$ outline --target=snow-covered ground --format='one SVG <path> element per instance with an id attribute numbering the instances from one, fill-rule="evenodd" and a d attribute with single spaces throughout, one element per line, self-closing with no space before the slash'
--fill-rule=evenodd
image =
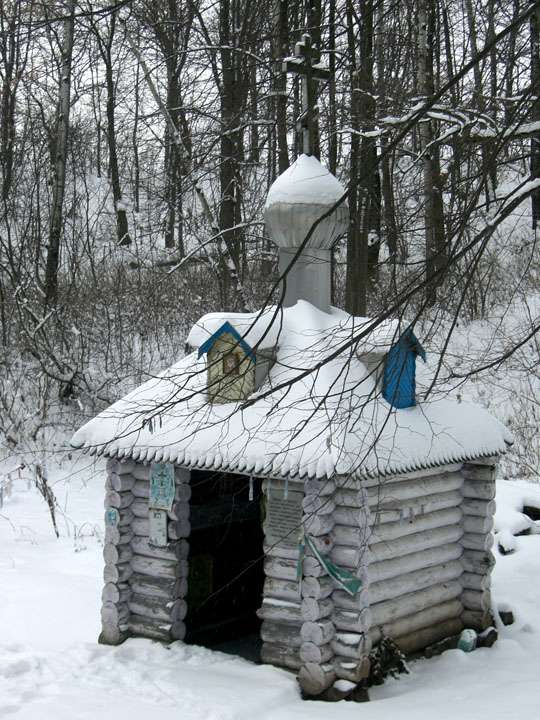
<path id="1" fill-rule="evenodd" d="M 130 640 L 115 649 L 98 645 L 102 560 L 103 468 L 83 458 L 50 469 L 50 480 L 62 511 L 59 515 L 60 540 L 54 537 L 47 506 L 24 475 L 14 480 L 13 489 L 0 512 L 0 716 L 32 720 L 149 720 L 244 720 L 271 718 L 301 719 L 358 718 L 365 720 L 433 720 L 518 720 L 540 718 L 540 534 L 515 537 L 516 553 L 497 557 L 493 591 L 494 604 L 512 607 L 517 618 L 513 626 L 499 628 L 500 638 L 492 649 L 480 649 L 470 654 L 451 649 L 438 658 L 411 663 L 411 674 L 372 689 L 370 704 L 302 702 L 292 674 L 178 642 L 169 648 L 147 640 Z M 500 482 L 496 531 L 506 534 L 521 530 L 529 523 L 518 513 L 523 503 L 540 505 L 540 484 Z"/>

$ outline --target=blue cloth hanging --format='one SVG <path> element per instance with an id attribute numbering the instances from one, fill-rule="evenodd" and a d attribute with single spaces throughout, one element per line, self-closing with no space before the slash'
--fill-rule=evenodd
<path id="1" fill-rule="evenodd" d="M 394 408 L 401 409 L 411 407 L 416 404 L 416 359 L 419 355 L 425 362 L 426 356 L 425 351 L 409 327 L 391 348 L 386 357 L 384 366 L 382 395 Z"/>

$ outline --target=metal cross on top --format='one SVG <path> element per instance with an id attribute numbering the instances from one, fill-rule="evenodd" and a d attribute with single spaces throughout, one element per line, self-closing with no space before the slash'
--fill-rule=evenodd
<path id="1" fill-rule="evenodd" d="M 283 72 L 302 76 L 302 114 L 298 120 L 297 128 L 302 131 L 303 141 L 303 153 L 310 156 L 315 148 L 316 134 L 316 125 L 318 112 L 317 103 L 317 82 L 331 78 L 331 72 L 319 64 L 313 64 L 313 48 L 310 34 L 304 34 L 301 39 L 295 46 L 295 56 L 284 59 L 282 65 Z"/>

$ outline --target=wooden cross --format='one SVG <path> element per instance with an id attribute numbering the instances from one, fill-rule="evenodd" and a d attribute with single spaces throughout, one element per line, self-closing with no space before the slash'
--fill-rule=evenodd
<path id="1" fill-rule="evenodd" d="M 310 34 L 304 34 L 301 40 L 295 46 L 295 56 L 284 59 L 282 65 L 283 72 L 302 76 L 302 112 L 297 124 L 297 128 L 302 131 L 303 143 L 303 154 L 311 155 L 316 145 L 317 117 L 318 113 L 317 102 L 317 85 L 319 81 L 328 80 L 331 76 L 330 71 L 319 64 L 313 64 L 313 48 Z"/>

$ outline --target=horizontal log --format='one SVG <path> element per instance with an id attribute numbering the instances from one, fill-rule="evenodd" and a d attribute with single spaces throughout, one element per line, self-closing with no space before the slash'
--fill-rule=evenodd
<path id="1" fill-rule="evenodd" d="M 372 562 L 380 562 L 391 559 L 405 556 L 432 548 L 436 548 L 442 546 L 455 542 L 461 539 L 463 532 L 461 525 L 450 526 L 438 528 L 417 533 L 390 541 L 377 543 L 370 545 L 370 555 Z"/>
<path id="2" fill-rule="evenodd" d="M 462 614 L 461 617 L 464 627 L 473 629 L 480 633 L 494 623 L 489 611 L 479 610 L 481 611 L 475 610 L 465 609 Z"/>
<path id="3" fill-rule="evenodd" d="M 308 495 L 303 498 L 302 504 L 303 510 L 306 515 L 312 515 L 316 514 L 325 515 L 332 515 L 336 508 L 336 506 L 331 496 L 326 496 Z"/>
<path id="4" fill-rule="evenodd" d="M 336 524 L 333 529 L 334 540 L 336 545 L 349 546 L 349 547 L 358 548 L 364 547 L 369 541 L 372 535 L 370 526 L 358 527 L 339 525 Z"/>
<path id="5" fill-rule="evenodd" d="M 304 622 L 301 627 L 300 634 L 302 641 L 312 643 L 319 646 L 325 645 L 335 636 L 335 628 L 333 622 L 330 620 L 324 620 L 316 622 Z"/>
<path id="6" fill-rule="evenodd" d="M 181 519 L 175 520 L 169 520 L 167 530 L 169 539 L 175 541 L 173 540 L 178 540 L 188 538 L 190 534 L 191 530 L 191 526 L 188 519 Z"/>
<path id="7" fill-rule="evenodd" d="M 320 665 L 328 662 L 333 657 L 334 653 L 330 645 L 330 644 L 319 646 L 311 642 L 302 642 L 300 649 L 300 658 L 305 663 L 314 663 Z"/>
<path id="8" fill-rule="evenodd" d="M 301 616 L 303 621 L 306 622 L 310 621 L 312 622 L 320 620 L 331 615 L 334 605 L 331 599 L 318 600 L 313 598 L 306 598 L 308 597 L 302 599 L 301 608 Z"/>
<path id="9" fill-rule="evenodd" d="M 111 507 L 119 510 L 123 510 L 129 508 L 133 501 L 133 496 L 131 492 L 118 492 L 111 490 L 106 493 L 104 504 L 105 508 Z"/>
<path id="10" fill-rule="evenodd" d="M 461 602 L 466 610 L 489 611 L 491 608 L 491 595 L 489 591 L 480 591 L 469 589 L 465 589 L 461 596 Z"/>
<path id="11" fill-rule="evenodd" d="M 122 631 L 117 625 L 106 623 L 102 623 L 102 629 L 97 642 L 101 644 L 115 646 L 124 642 L 128 638 L 127 626 L 122 626 Z"/>
<path id="12" fill-rule="evenodd" d="M 136 480 L 132 489 L 132 493 L 135 498 L 148 500 L 149 496 L 149 483 L 148 479 L 144 480 Z"/>
<path id="13" fill-rule="evenodd" d="M 299 602 L 301 598 L 300 591 L 300 584 L 295 580 L 283 580 L 267 577 L 264 584 L 263 595 L 265 597 L 289 600 Z"/>
<path id="14" fill-rule="evenodd" d="M 463 526 L 465 533 L 484 534 L 490 533 L 493 529 L 494 521 L 493 517 L 489 515 L 481 517 L 472 515 L 465 515 L 463 518 Z"/>
<path id="15" fill-rule="evenodd" d="M 145 556 L 133 555 L 131 562 L 131 566 L 134 572 L 155 577 L 168 578 L 175 579 L 188 576 L 188 565 L 187 561 L 177 561 L 173 562 L 158 558 L 150 558 Z"/>
<path id="16" fill-rule="evenodd" d="M 297 581 L 297 561 L 292 559 L 271 557 L 267 556 L 264 561 L 264 567 L 265 575 L 270 578 L 292 581 Z"/>
<path id="17" fill-rule="evenodd" d="M 444 492 L 461 489 L 464 483 L 464 477 L 459 473 L 451 473 L 438 476 L 433 476 L 429 478 L 421 478 L 407 482 L 396 482 L 386 483 L 377 488 L 368 488 L 368 501 L 370 508 L 384 508 L 386 503 L 398 503 L 403 504 L 404 501 L 416 498 L 426 498 L 431 495 Z"/>
<path id="18" fill-rule="evenodd" d="M 150 478 L 150 465 L 145 465 L 141 463 L 136 463 L 136 464 L 132 472 L 133 476 L 138 480 L 142 480 L 148 483 Z"/>
<path id="19" fill-rule="evenodd" d="M 307 697 L 316 697 L 332 686 L 336 679 L 336 675 L 333 666 L 329 664 L 305 663 L 300 669 L 298 677 L 298 681 L 303 693 Z"/>
<path id="20" fill-rule="evenodd" d="M 261 608 L 257 612 L 257 616 L 263 620 L 271 620 L 289 623 L 296 623 L 300 624 L 302 620 L 300 605 L 287 601 L 279 601 L 264 597 Z"/>
<path id="21" fill-rule="evenodd" d="M 107 563 L 104 567 L 103 574 L 104 583 L 116 583 L 114 584 L 125 582 L 129 579 L 133 571 L 130 563 L 112 564 Z"/>
<path id="22" fill-rule="evenodd" d="M 475 466 L 480 466 L 492 468 L 497 468 L 500 460 L 500 455 L 494 455 L 490 456 L 484 457 L 468 460 L 464 467 Z"/>
<path id="23" fill-rule="evenodd" d="M 186 625 L 184 621 L 178 620 L 172 624 L 169 632 L 172 640 L 176 640 L 183 641 L 186 635 Z"/>
<path id="24" fill-rule="evenodd" d="M 463 467 L 461 471 L 467 481 L 476 482 L 487 482 L 492 483 L 495 479 L 496 468 L 484 465 L 470 464 L 466 463 Z"/>
<path id="25" fill-rule="evenodd" d="M 168 538 L 172 541 L 189 537 L 191 528 L 188 520 L 178 521 L 170 520 L 167 526 Z M 145 537 L 149 537 L 149 525 L 148 514 L 145 518 L 140 517 L 134 518 L 131 524 L 132 529 L 135 535 Z"/>
<path id="26" fill-rule="evenodd" d="M 178 484 L 189 484 L 191 479 L 191 472 L 189 469 L 175 466 L 175 482 Z"/>
<path id="27" fill-rule="evenodd" d="M 117 604 L 120 603 L 126 603 L 130 596 L 131 590 L 128 583 L 113 583 L 109 582 L 104 585 L 101 596 L 104 603 L 109 602 Z"/>
<path id="28" fill-rule="evenodd" d="M 129 630 L 133 636 L 159 640 L 166 642 L 170 642 L 172 638 L 171 633 L 171 624 L 159 621 L 153 620 L 140 616 L 131 614 L 129 621 Z"/>
<path id="29" fill-rule="evenodd" d="M 320 577 L 327 576 L 327 572 L 316 557 L 306 556 L 303 562 L 303 573 L 304 577 Z"/>
<path id="30" fill-rule="evenodd" d="M 364 633 L 368 631 L 372 624 L 373 615 L 370 608 L 368 607 L 358 611 L 339 608 L 335 607 L 332 616 L 333 623 L 336 629 L 343 632 L 358 633 Z"/>
<path id="31" fill-rule="evenodd" d="M 399 522 L 381 524 L 373 527 L 370 539 L 370 546 L 379 542 L 389 542 L 404 537 L 426 531 L 459 524 L 462 519 L 462 512 L 460 508 L 454 507 L 415 516 L 413 518 Z M 335 530 L 336 543 L 340 542 L 337 531 Z"/>
<path id="32" fill-rule="evenodd" d="M 301 644 L 300 627 L 300 623 L 287 623 L 268 620 L 264 620 L 261 626 L 261 630 L 260 634 L 263 642 L 276 643 L 289 646 L 293 648 L 299 648 Z"/>
<path id="33" fill-rule="evenodd" d="M 333 516 L 336 524 L 349 527 L 358 528 L 366 528 L 370 525 L 371 517 L 369 511 L 366 507 L 362 508 L 358 508 L 346 506 L 337 505 Z"/>
<path id="34" fill-rule="evenodd" d="M 172 602 L 167 602 L 163 598 L 146 595 L 139 595 L 134 593 L 128 602 L 128 606 L 131 613 L 147 618 L 171 623 L 176 620 L 184 620 L 187 613 L 187 603 L 182 599 L 177 599 Z"/>
<path id="35" fill-rule="evenodd" d="M 324 599 L 330 596 L 335 588 L 335 584 L 330 577 L 324 576 L 319 578 L 311 577 L 306 577 L 302 579 L 301 590 L 302 597 L 309 597 L 317 599 Z"/>
<path id="36" fill-rule="evenodd" d="M 463 572 L 462 564 L 458 559 L 450 562 L 425 568 L 390 579 L 372 583 L 369 588 L 369 595 L 371 604 L 377 603 L 394 598 L 398 598 L 409 593 L 460 578 Z"/>
<path id="37" fill-rule="evenodd" d="M 113 625 L 120 626 L 123 624 L 127 623 L 129 616 L 129 611 L 128 606 L 124 603 L 115 603 L 107 601 L 102 604 L 101 611 L 101 618 L 103 623 Z"/>
<path id="38" fill-rule="evenodd" d="M 367 589 L 361 589 L 359 592 L 352 596 L 343 590 L 335 590 L 332 596 L 332 600 L 336 608 L 339 608 L 348 610 L 359 611 L 369 606 L 370 600 L 369 590 Z"/>
<path id="39" fill-rule="evenodd" d="M 187 595 L 188 583 L 187 577 L 177 578 L 173 578 L 153 577 L 136 573 L 133 573 L 129 580 L 129 585 L 133 592 L 139 595 L 146 595 L 171 601 L 177 598 L 183 598 Z"/>
<path id="40" fill-rule="evenodd" d="M 491 586 L 491 575 L 487 575 L 464 572 L 460 579 L 462 586 L 466 589 L 481 591 L 489 590 Z"/>
<path id="41" fill-rule="evenodd" d="M 305 530 L 310 536 L 315 537 L 327 535 L 331 532 L 334 526 L 334 519 L 332 515 L 319 515 L 315 514 L 310 516 L 305 516 L 304 523 Z"/>
<path id="42" fill-rule="evenodd" d="M 489 551 L 493 546 L 494 542 L 494 538 L 491 533 L 485 534 L 465 533 L 462 538 L 462 546 L 468 550 Z"/>
<path id="43" fill-rule="evenodd" d="M 131 491 L 136 481 L 134 477 L 131 473 L 120 474 L 113 472 L 108 475 L 109 486 L 113 491 L 122 492 L 126 492 Z"/>
<path id="44" fill-rule="evenodd" d="M 190 506 L 189 502 L 183 501 L 175 501 L 172 506 L 171 510 L 168 512 L 168 516 L 171 520 L 182 521 L 188 521 L 190 516 Z"/>
<path id="45" fill-rule="evenodd" d="M 336 485 L 334 481 L 325 478 L 321 479 L 311 478 L 313 479 L 307 479 L 304 483 L 305 496 L 324 496 L 333 495 L 336 490 Z"/>
<path id="46" fill-rule="evenodd" d="M 496 500 L 485 500 L 469 498 L 464 498 L 462 502 L 462 508 L 465 515 L 468 516 L 489 517 L 494 515 L 496 510 Z"/>
<path id="47" fill-rule="evenodd" d="M 265 556 L 280 558 L 292 559 L 297 560 L 299 555 L 299 549 L 297 545 L 291 546 L 279 543 L 273 544 L 264 543 L 263 548 Z"/>
<path id="48" fill-rule="evenodd" d="M 336 656 L 333 662 L 337 678 L 346 680 L 357 684 L 368 677 L 370 673 L 371 664 L 368 656 L 356 661 L 349 658 L 340 656 Z"/>
<path id="49" fill-rule="evenodd" d="M 417 570 L 455 560 L 461 557 L 463 550 L 459 543 L 453 543 L 437 547 L 431 548 L 407 555 L 407 556 L 394 558 L 370 564 L 369 573 L 372 583 L 406 574 Z"/>
<path id="50" fill-rule="evenodd" d="M 263 642 L 261 650 L 261 660 L 263 663 L 294 670 L 298 670 L 302 664 L 299 655 L 299 649 L 286 645 L 282 645 L 275 643 Z"/>
<path id="51" fill-rule="evenodd" d="M 146 499 L 135 498 L 131 504 L 130 508 L 136 518 L 148 518 L 149 512 L 148 500 Z"/>
<path id="52" fill-rule="evenodd" d="M 459 600 L 455 599 L 436 606 L 431 607 L 406 617 L 397 619 L 393 622 L 381 625 L 373 625 L 369 633 L 373 644 L 378 643 L 382 634 L 393 639 L 409 635 L 427 628 L 434 628 L 438 625 L 443 624 L 449 620 L 459 619 L 463 611 L 463 606 Z"/>
<path id="53" fill-rule="evenodd" d="M 105 528 L 105 542 L 117 545 L 125 545 L 129 544 L 134 536 L 133 532 L 129 526 L 112 526 L 107 524 Z"/>
<path id="54" fill-rule="evenodd" d="M 462 561 L 463 568 L 466 572 L 480 574 L 489 574 L 495 563 L 495 557 L 491 551 L 477 551 L 468 549 L 463 552 Z"/>
<path id="55" fill-rule="evenodd" d="M 451 581 L 441 585 L 436 585 L 401 596 L 396 598 L 371 605 L 372 619 L 372 625 L 386 625 L 406 616 L 412 615 L 433 606 L 440 605 L 461 596 L 463 591 L 460 581 Z"/>
<path id="56" fill-rule="evenodd" d="M 426 468 L 397 475 L 392 475 L 388 477 L 370 477 L 362 479 L 362 483 L 365 488 L 369 488 L 383 486 L 389 483 L 404 482 L 421 479 L 428 480 L 434 476 L 446 477 L 460 471 L 462 467 L 462 463 L 452 463 L 442 467 Z"/>
<path id="57" fill-rule="evenodd" d="M 155 557 L 165 559 L 170 559 L 171 561 L 182 560 L 187 560 L 189 553 L 189 544 L 186 540 L 172 541 L 165 547 L 160 547 L 150 544 L 149 539 L 143 536 L 134 536 L 132 541 L 131 546 L 135 554 L 151 557 Z"/>
<path id="58" fill-rule="evenodd" d="M 121 461 L 113 458 L 108 458 L 106 465 L 106 469 L 108 474 L 115 473 L 119 475 L 125 474 L 129 474 L 134 472 L 136 467 L 136 463 L 132 460 Z"/>
<path id="59" fill-rule="evenodd" d="M 369 552 L 367 545 L 359 548 L 345 546 L 335 544 L 330 554 L 331 560 L 335 563 L 348 569 L 353 570 L 361 566 L 366 566 L 368 562 Z"/>
<path id="60" fill-rule="evenodd" d="M 394 638 L 395 642 L 405 655 L 417 652 L 446 638 L 458 635 L 463 629 L 463 622 L 458 618 L 453 618 L 429 627 L 413 632 L 409 634 Z"/>
<path id="61" fill-rule="evenodd" d="M 132 547 L 128 544 L 116 545 L 112 543 L 106 543 L 103 548 L 103 557 L 106 562 L 112 564 L 116 564 L 130 561 L 133 554 Z"/>
<path id="62" fill-rule="evenodd" d="M 118 522 L 117 527 L 121 533 L 126 532 L 133 532 L 131 525 L 134 519 L 134 515 L 129 508 L 127 509 L 123 509 L 119 511 L 119 518 Z M 106 528 L 108 525 L 107 518 L 105 518 Z"/>
<path id="63" fill-rule="evenodd" d="M 386 501 L 382 507 L 373 510 L 371 517 L 373 526 L 383 525 L 387 523 L 396 522 L 406 522 L 418 516 L 451 508 L 460 507 L 463 499 L 460 489 L 446 492 L 436 493 L 428 496 L 409 499 L 406 503 Z"/>
<path id="64" fill-rule="evenodd" d="M 367 633 L 349 633 L 337 632 L 335 637 L 331 642 L 331 646 L 336 656 L 348 658 L 352 660 L 360 660 L 371 652 L 372 645 L 371 636 Z"/>
<path id="65" fill-rule="evenodd" d="M 495 497 L 496 487 L 494 481 L 466 481 L 463 486 L 462 493 L 465 498 L 470 498 L 487 500 L 491 500 Z"/>

